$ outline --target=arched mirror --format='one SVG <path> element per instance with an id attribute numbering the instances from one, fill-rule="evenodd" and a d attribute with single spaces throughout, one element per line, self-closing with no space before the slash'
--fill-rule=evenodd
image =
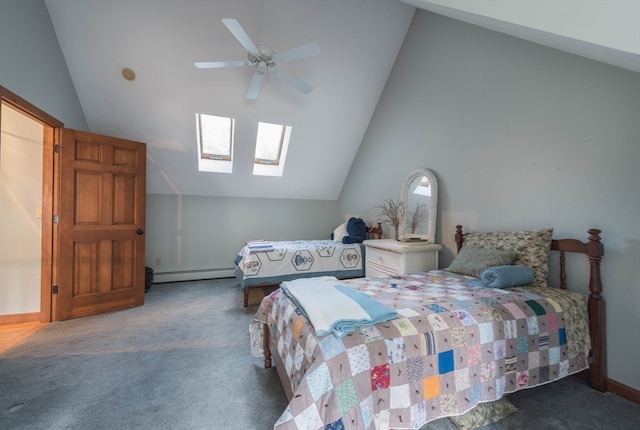
<path id="1" fill-rule="evenodd" d="M 400 230 L 400 236 L 405 238 L 410 237 L 414 238 L 427 239 L 429 243 L 435 243 L 435 237 L 437 210 L 438 192 L 438 186 L 435 174 L 429 170 L 422 167 L 411 172 L 406 178 L 402 185 L 400 197 L 405 205 L 405 221 Z"/>

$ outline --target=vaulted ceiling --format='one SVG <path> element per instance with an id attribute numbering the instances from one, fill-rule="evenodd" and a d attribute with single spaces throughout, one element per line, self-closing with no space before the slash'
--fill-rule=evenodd
<path id="1" fill-rule="evenodd" d="M 89 127 L 92 132 L 146 142 L 148 146 L 147 193 L 334 200 L 338 197 L 414 14 L 415 6 L 546 44 L 621 66 L 637 67 L 638 55 L 553 33 L 553 29 L 538 30 L 470 10 L 466 1 L 388 0 L 144 0 L 101 1 L 45 0 Z M 315 89 L 307 96 L 278 79 L 266 79 L 256 100 L 244 99 L 255 68 L 199 69 L 193 66 L 195 61 L 246 60 L 246 51 L 222 22 L 222 18 L 236 18 L 256 45 L 264 44 L 279 52 L 312 41 L 318 42 L 320 55 L 281 65 L 282 69 L 312 85 Z M 203 113 L 236 118 L 236 126 L 233 174 L 198 172 L 195 113 Z M 253 154 L 258 121 L 290 125 L 293 129 L 283 177 L 252 176 Z M 124 67 L 135 71 L 135 81 L 125 80 L 121 72 Z"/>

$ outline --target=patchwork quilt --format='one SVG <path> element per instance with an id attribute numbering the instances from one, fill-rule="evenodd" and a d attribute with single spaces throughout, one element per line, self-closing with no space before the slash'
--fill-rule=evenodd
<path id="1" fill-rule="evenodd" d="M 426 423 L 439 418 L 465 413 L 479 403 L 497 400 L 505 394 L 547 383 L 586 369 L 589 349 L 587 306 L 586 296 L 549 287 L 487 288 L 469 285 L 475 278 L 436 270 L 428 273 L 394 277 L 351 279 L 341 283 L 368 294 L 397 311 L 399 318 L 355 331 L 339 339 L 330 334 L 322 337 L 315 336 L 313 328 L 281 291 L 277 290 L 262 301 L 251 328 L 253 352 L 258 356 L 261 343 L 262 323 L 266 324 L 277 350 L 270 351 L 280 356 L 290 381 L 293 397 L 273 429 L 418 429 Z"/>
<path id="2" fill-rule="evenodd" d="M 303 277 L 330 276 L 341 278 L 359 277 L 364 276 L 363 245 L 359 243 L 353 244 L 347 244 L 337 243 L 331 240 L 298 240 L 294 241 L 261 241 L 260 246 L 251 246 L 251 243 L 242 247 L 234 261 L 236 268 L 236 277 L 241 280 L 241 287 L 262 284 L 274 284 Z"/>

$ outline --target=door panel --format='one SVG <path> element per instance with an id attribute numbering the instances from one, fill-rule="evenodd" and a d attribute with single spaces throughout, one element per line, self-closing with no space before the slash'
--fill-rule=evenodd
<path id="1" fill-rule="evenodd" d="M 59 239 L 58 318 L 62 320 L 130 307 L 142 305 L 144 301 L 144 253 L 146 154 L 146 144 L 62 128 L 60 143 L 60 189 L 58 234 Z"/>

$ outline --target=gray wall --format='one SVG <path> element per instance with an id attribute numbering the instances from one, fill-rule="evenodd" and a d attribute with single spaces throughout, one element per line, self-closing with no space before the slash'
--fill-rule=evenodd
<path id="1" fill-rule="evenodd" d="M 261 199 L 147 194 L 146 265 L 154 269 L 154 279 L 160 282 L 178 280 L 233 276 L 233 260 L 240 248 L 248 240 L 261 239 L 270 240 L 327 239 L 337 225 L 337 201 Z M 159 257 L 162 264 L 156 264 Z"/>
<path id="2" fill-rule="evenodd" d="M 87 130 L 87 124 L 48 13 L 43 0 L 0 0 L 0 84 L 6 88 L 64 123 L 67 128 Z"/>
<path id="3" fill-rule="evenodd" d="M 609 378 L 640 390 L 640 368 L 637 364 L 640 346 L 633 338 L 632 331 L 640 326 L 640 228 L 638 224 L 640 172 L 640 74 L 613 67 L 422 11 L 417 11 L 395 66 L 337 204 L 339 214 L 366 210 L 390 197 L 397 198 L 403 178 L 416 167 L 428 167 L 438 175 L 440 190 L 437 240 L 447 248 L 441 255 L 441 267 L 446 267 L 453 258 L 453 228 L 460 223 L 472 230 L 506 230 L 554 227 L 554 236 L 586 238 L 587 228 L 601 228 L 605 251 L 602 269 L 606 315 Z M 587 265 L 573 279 L 570 288 L 585 290 Z"/>

